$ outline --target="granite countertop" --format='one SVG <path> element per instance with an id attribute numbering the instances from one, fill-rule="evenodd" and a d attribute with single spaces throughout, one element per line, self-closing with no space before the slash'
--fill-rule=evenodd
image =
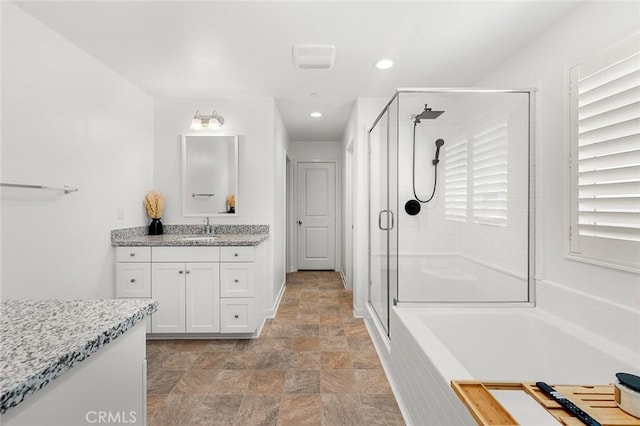
<path id="1" fill-rule="evenodd" d="M 268 238 L 268 234 L 220 234 L 213 236 L 208 236 L 205 234 L 164 234 L 162 235 L 145 235 L 112 240 L 112 245 L 117 246 L 254 246 L 259 244 Z"/>
<path id="2" fill-rule="evenodd" d="M 108 299 L 103 300 L 11 300 L 1 302 L 0 357 L 0 415 L 19 404 L 29 395 L 37 391 L 116 338 L 157 310 L 157 302 L 150 299 Z"/>
<path id="3" fill-rule="evenodd" d="M 140 227 L 115 230 L 111 232 L 111 242 L 113 246 L 255 246 L 266 240 L 269 235 L 269 227 L 265 225 L 213 225 L 213 234 L 203 234 L 203 225 L 166 225 L 164 235 L 146 235 L 147 227 Z"/>

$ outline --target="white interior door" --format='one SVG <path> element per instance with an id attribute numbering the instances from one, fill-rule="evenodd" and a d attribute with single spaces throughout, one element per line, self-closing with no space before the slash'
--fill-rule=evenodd
<path id="1" fill-rule="evenodd" d="M 335 163 L 323 162 L 302 162 L 297 164 L 297 215 L 298 219 L 297 246 L 297 269 L 330 270 L 335 270 L 336 206 L 336 170 Z"/>

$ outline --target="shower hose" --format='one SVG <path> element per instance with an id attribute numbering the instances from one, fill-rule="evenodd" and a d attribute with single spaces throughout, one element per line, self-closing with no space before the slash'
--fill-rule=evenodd
<path id="1" fill-rule="evenodd" d="M 427 203 L 431 201 L 434 197 L 436 191 L 438 163 L 436 162 L 434 165 L 435 169 L 434 178 L 434 183 L 432 193 L 430 197 L 426 200 L 421 200 L 418 196 L 416 192 L 415 181 L 415 166 L 416 160 L 415 149 L 416 131 L 417 123 L 414 122 L 413 131 L 412 145 L 413 153 L 412 181 L 413 192 L 415 199 L 421 203 Z"/>

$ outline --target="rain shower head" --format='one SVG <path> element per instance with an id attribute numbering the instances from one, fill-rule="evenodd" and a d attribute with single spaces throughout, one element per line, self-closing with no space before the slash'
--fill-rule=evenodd
<path id="1" fill-rule="evenodd" d="M 413 114 L 411 117 L 415 123 L 413 124 L 418 124 L 422 121 L 420 120 L 431 119 L 435 119 L 439 117 L 445 111 L 434 111 L 425 104 L 425 106 L 424 111 L 423 111 L 419 114 L 414 116 Z"/>

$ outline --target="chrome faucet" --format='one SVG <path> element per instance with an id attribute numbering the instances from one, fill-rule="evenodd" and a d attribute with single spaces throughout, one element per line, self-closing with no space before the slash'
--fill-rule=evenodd
<path id="1" fill-rule="evenodd" d="M 213 227 L 209 222 L 209 217 L 206 217 L 206 225 L 205 225 L 203 233 L 206 234 L 213 234 Z"/>

